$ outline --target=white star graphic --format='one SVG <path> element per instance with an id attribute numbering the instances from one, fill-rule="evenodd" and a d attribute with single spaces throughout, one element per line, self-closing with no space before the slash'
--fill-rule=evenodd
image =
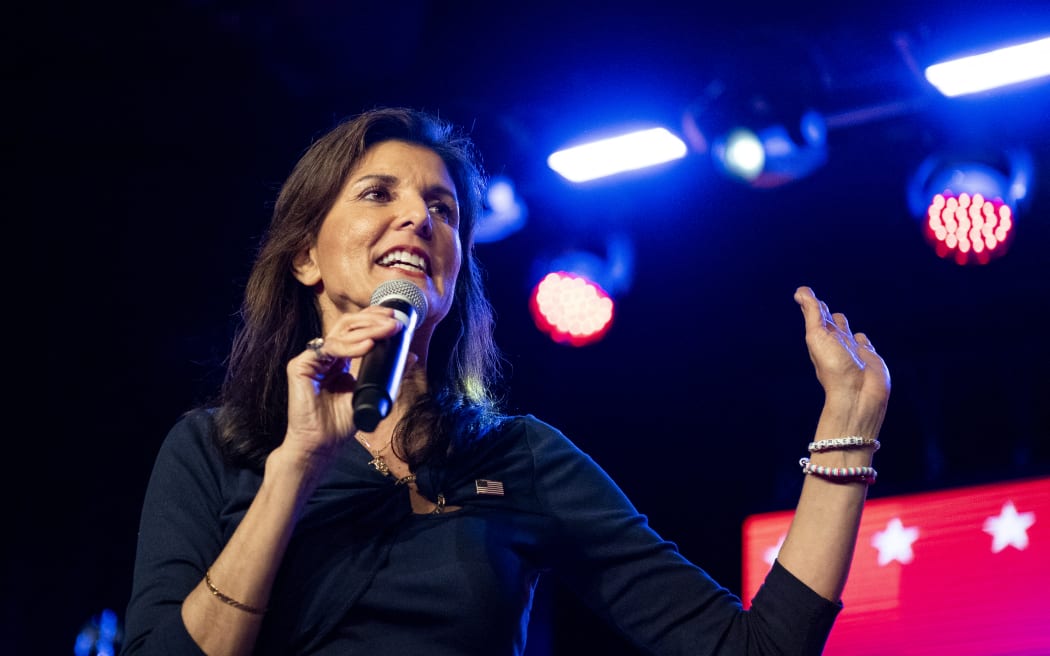
<path id="1" fill-rule="evenodd" d="M 884 566 L 895 560 L 905 564 L 910 563 L 913 559 L 912 543 L 918 538 L 918 528 L 912 527 L 905 528 L 900 519 L 895 517 L 888 522 L 887 528 L 874 534 L 871 544 L 879 550 L 878 565 Z"/>
<path id="2" fill-rule="evenodd" d="M 775 546 L 767 548 L 764 553 L 764 560 L 767 564 L 772 565 L 777 557 L 786 537 L 786 533 L 779 538 L 779 539 Z"/>
<path id="3" fill-rule="evenodd" d="M 1024 550 L 1028 545 L 1027 529 L 1035 523 L 1035 516 L 1033 512 L 1018 513 L 1012 501 L 1007 501 L 1002 507 L 1000 515 L 986 518 L 982 529 L 993 536 L 992 553 L 998 553 L 1009 545 L 1019 550 Z"/>

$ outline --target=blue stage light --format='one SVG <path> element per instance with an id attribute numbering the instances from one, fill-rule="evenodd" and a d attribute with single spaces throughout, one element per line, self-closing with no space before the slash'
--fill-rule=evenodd
<path id="1" fill-rule="evenodd" d="M 624 172 L 648 167 L 682 158 L 688 153 L 685 143 L 665 128 L 656 127 L 595 141 L 563 149 L 551 154 L 547 160 L 548 166 L 568 180 L 575 182 L 584 182 Z"/>
<path id="2" fill-rule="evenodd" d="M 810 174 L 826 162 L 826 123 L 822 115 L 814 110 L 808 110 L 798 120 L 798 128 L 795 136 L 782 124 L 768 125 L 756 130 L 741 126 L 729 130 L 725 135 L 713 139 L 711 145 L 711 155 L 716 166 L 731 177 L 747 182 L 751 187 L 762 188 L 776 187 L 802 178 Z"/>
<path id="3" fill-rule="evenodd" d="M 1027 81 L 1050 77 L 1050 36 L 1032 41 L 943 62 L 928 66 L 925 70 L 925 78 L 944 95 L 950 97 L 981 92 Z"/>
<path id="4" fill-rule="evenodd" d="M 491 179 L 486 193 L 485 210 L 478 222 L 474 237 L 476 243 L 489 243 L 501 240 L 524 227 L 528 213 L 527 207 L 524 202 L 518 195 L 512 180 L 503 176 L 496 176 Z"/>

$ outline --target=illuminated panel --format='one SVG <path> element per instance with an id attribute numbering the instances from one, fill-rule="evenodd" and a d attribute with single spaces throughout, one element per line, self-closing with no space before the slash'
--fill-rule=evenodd
<path id="1" fill-rule="evenodd" d="M 959 264 L 985 264 L 1004 253 L 1013 234 L 1013 211 L 1001 199 L 987 200 L 980 193 L 972 195 L 964 192 L 955 197 L 949 190 L 934 196 L 928 208 L 924 233 L 938 255 L 943 258 L 951 257 Z"/>
<path id="2" fill-rule="evenodd" d="M 575 346 L 583 346 L 600 340 L 611 326 L 613 315 L 613 301 L 601 287 L 582 276 L 565 272 L 554 272 L 546 275 L 534 289 L 530 299 L 530 310 L 537 327 L 551 337 L 555 342 Z"/>
<path id="3" fill-rule="evenodd" d="M 934 656 L 1045 655 L 1050 653 L 1050 478 L 1030 480 L 868 500 L 865 508 L 851 571 L 843 596 L 843 606 L 824 652 L 826 656 Z M 787 531 L 792 511 L 750 515 L 743 528 L 743 598 L 748 605 L 767 573 Z"/>
<path id="4" fill-rule="evenodd" d="M 552 153 L 547 161 L 549 167 L 570 181 L 583 182 L 627 171 L 648 167 L 682 158 L 688 153 L 684 142 L 664 128 L 652 128 L 580 145 Z"/>
<path id="5" fill-rule="evenodd" d="M 929 66 L 925 71 L 926 79 L 944 95 L 950 97 L 978 92 L 1050 76 L 1050 36 L 1030 42 L 990 51 Z"/>

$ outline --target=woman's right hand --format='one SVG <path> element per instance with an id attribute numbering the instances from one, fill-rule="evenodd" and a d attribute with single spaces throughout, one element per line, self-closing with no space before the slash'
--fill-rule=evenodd
<path id="1" fill-rule="evenodd" d="M 324 336 L 323 346 L 318 349 L 307 348 L 287 364 L 288 389 L 288 425 L 283 447 L 294 450 L 312 459 L 319 456 L 326 460 L 344 440 L 352 436 L 356 431 L 353 421 L 352 395 L 356 380 L 352 372 L 358 368 L 350 365 L 373 349 L 376 342 L 396 334 L 403 326 L 390 308 L 374 305 L 354 313 L 341 316 Z"/>

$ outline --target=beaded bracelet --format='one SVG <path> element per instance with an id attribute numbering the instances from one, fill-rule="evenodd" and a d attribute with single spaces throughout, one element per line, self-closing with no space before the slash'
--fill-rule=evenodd
<path id="1" fill-rule="evenodd" d="M 880 442 L 876 439 L 865 438 L 857 436 L 847 436 L 845 437 L 827 439 L 811 442 L 808 446 L 809 452 L 816 452 L 837 449 L 844 449 L 869 446 L 873 446 L 873 452 L 878 451 L 881 446 Z"/>
<path id="2" fill-rule="evenodd" d="M 266 608 L 259 608 L 245 604 L 230 597 L 220 591 L 213 583 L 210 577 L 210 569 L 205 571 L 205 583 L 212 595 L 228 605 L 238 609 L 252 614 L 259 615 L 265 614 Z"/>
<path id="3" fill-rule="evenodd" d="M 808 458 L 802 457 L 799 462 L 804 474 L 813 474 L 835 482 L 852 482 L 857 481 L 872 484 L 876 481 L 877 473 L 875 469 L 869 466 L 857 467 L 829 467 L 813 464 Z"/>

